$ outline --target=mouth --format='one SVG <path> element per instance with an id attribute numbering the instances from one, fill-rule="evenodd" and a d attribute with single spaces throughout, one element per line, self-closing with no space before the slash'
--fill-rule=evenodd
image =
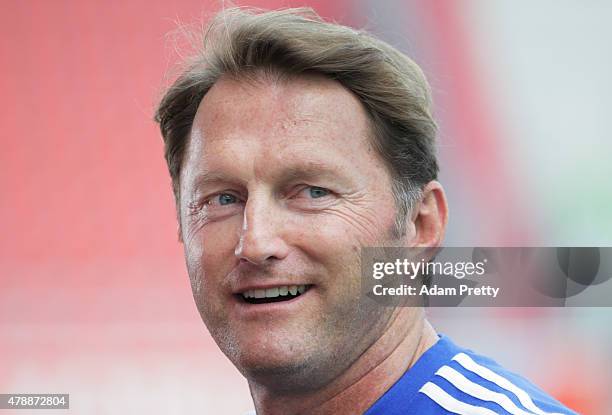
<path id="1" fill-rule="evenodd" d="M 287 301 L 293 300 L 308 291 L 313 285 L 285 285 L 283 286 L 269 287 L 267 288 L 247 290 L 236 295 L 240 300 L 249 304 L 263 304 Z"/>

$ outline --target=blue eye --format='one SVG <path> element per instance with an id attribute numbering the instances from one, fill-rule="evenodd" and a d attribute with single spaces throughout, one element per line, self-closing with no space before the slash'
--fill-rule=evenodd
<path id="1" fill-rule="evenodd" d="M 236 197 L 230 194 L 225 193 L 223 194 L 218 195 L 218 201 L 219 205 L 227 205 L 232 203 L 236 203 L 237 200 Z"/>
<path id="2" fill-rule="evenodd" d="M 313 186 L 309 188 L 310 197 L 314 198 L 318 198 L 326 196 L 330 194 L 329 190 L 319 187 Z"/>

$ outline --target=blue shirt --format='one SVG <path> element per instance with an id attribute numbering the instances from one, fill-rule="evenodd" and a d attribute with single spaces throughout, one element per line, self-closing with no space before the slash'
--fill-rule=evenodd
<path id="1" fill-rule="evenodd" d="M 576 414 L 524 378 L 505 369 L 492 360 L 455 345 L 447 336 L 440 336 L 438 342 L 424 353 L 412 367 L 382 396 L 363 415 L 407 415 L 450 414 L 473 415 L 523 415 Z"/>

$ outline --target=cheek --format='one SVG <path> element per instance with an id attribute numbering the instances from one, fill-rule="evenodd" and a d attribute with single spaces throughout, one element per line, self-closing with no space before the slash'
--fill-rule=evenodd
<path id="1" fill-rule="evenodd" d="M 190 238 L 184 242 L 185 254 L 189 276 L 194 290 L 194 295 L 200 294 L 200 291 L 207 292 L 215 291 L 221 288 L 220 283 L 233 267 L 235 260 L 234 251 L 239 237 L 237 225 L 230 220 L 216 223 L 210 223 L 194 232 Z"/>
<path id="2" fill-rule="evenodd" d="M 343 297 L 353 299 L 361 294 L 361 248 L 365 246 L 380 246 L 385 244 L 384 240 L 389 239 L 395 219 L 395 213 L 393 207 L 385 209 L 367 211 L 355 209 L 350 211 L 334 212 L 323 215 L 313 215 L 299 227 L 299 231 L 295 232 L 296 238 L 294 242 L 308 257 L 310 261 L 320 265 L 327 277 L 326 281 L 321 288 L 334 294 L 343 293 Z"/>
<path id="3" fill-rule="evenodd" d="M 204 264 L 207 268 L 213 268 L 224 262 L 232 262 L 235 256 L 234 253 L 239 240 L 239 231 L 241 224 L 236 220 L 231 219 L 221 222 L 209 224 L 202 229 L 200 237 L 202 242 L 202 256 Z"/>
<path id="4" fill-rule="evenodd" d="M 313 216 L 303 223 L 293 235 L 293 244 L 306 254 L 311 261 L 322 266 L 328 276 L 352 274 L 358 265 L 361 243 L 360 235 L 349 223 L 334 215 L 326 215 L 324 216 Z"/>
<path id="5" fill-rule="evenodd" d="M 336 252 L 359 254 L 360 248 L 364 246 L 375 246 L 383 244 L 392 238 L 395 220 L 395 213 L 392 206 L 387 209 L 347 209 L 309 217 L 293 228 L 298 229 L 294 234 L 294 241 L 299 245 L 314 253 L 329 254 Z"/>
<path id="6" fill-rule="evenodd" d="M 227 318 L 224 301 L 228 286 L 227 276 L 235 264 L 234 250 L 237 240 L 233 227 L 224 222 L 209 224 L 198 230 L 189 241 L 185 241 L 185 250 L 188 272 L 192 288 L 195 304 L 204 322 L 215 338 L 218 334 L 226 324 Z"/>

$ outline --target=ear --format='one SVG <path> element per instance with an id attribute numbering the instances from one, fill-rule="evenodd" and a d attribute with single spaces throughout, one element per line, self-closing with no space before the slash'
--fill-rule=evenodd
<path id="1" fill-rule="evenodd" d="M 441 184 L 436 181 L 431 181 L 424 187 L 421 200 L 413 210 L 412 221 L 414 225 L 414 234 L 412 239 L 408 246 L 415 247 L 437 247 L 441 245 L 444 238 L 448 217 L 448 207 L 445 193 Z"/>

